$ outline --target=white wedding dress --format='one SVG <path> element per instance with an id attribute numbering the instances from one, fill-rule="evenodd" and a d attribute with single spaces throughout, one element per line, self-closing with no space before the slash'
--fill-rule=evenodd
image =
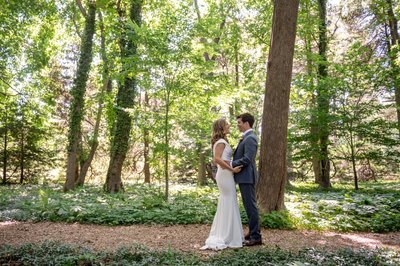
<path id="1" fill-rule="evenodd" d="M 209 236 L 205 242 L 205 245 L 200 249 L 208 249 L 219 250 L 227 248 L 237 248 L 241 247 L 244 240 L 243 235 L 243 231 L 237 197 L 235 182 L 231 171 L 221 168 L 218 164 L 218 169 L 216 175 L 216 179 L 220 194 L 219 196 L 217 210 L 214 218 Z M 217 144 L 222 143 L 226 145 L 222 154 L 222 159 L 226 161 L 231 161 L 232 149 L 228 143 L 224 139 L 220 139 L 214 144 L 213 153 Z"/>

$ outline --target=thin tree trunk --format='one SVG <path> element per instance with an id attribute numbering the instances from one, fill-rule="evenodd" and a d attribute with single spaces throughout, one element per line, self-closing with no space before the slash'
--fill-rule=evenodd
<path id="1" fill-rule="evenodd" d="M 116 118 L 111 143 L 111 155 L 106 180 L 104 187 L 107 192 L 116 192 L 123 190 L 122 177 L 121 179 L 122 168 L 128 149 L 131 129 L 132 119 L 127 109 L 134 107 L 134 99 L 136 92 L 137 82 L 135 77 L 126 76 L 123 83 L 119 85 L 117 96 Z M 121 55 L 122 59 L 134 56 L 137 54 L 137 44 L 131 39 L 125 40 L 131 32 L 127 30 L 120 41 Z M 141 26 L 141 16 L 142 0 L 132 0 L 130 8 L 130 19 L 138 25 Z M 128 66 L 124 66 L 125 71 Z"/>
<path id="2" fill-rule="evenodd" d="M 226 16 L 225 16 L 220 24 L 220 31 L 218 36 L 213 39 L 214 43 L 217 44 L 220 42 L 221 36 L 224 28 L 226 24 Z M 199 23 L 202 20 L 199 7 L 197 0 L 194 0 L 194 4 L 197 16 Z M 216 57 L 216 55 L 213 55 L 213 57 L 211 59 L 208 52 L 204 52 L 203 56 L 206 62 L 213 61 L 215 61 Z M 202 38 L 201 37 L 200 42 L 206 44 L 207 42 L 206 38 Z"/>
<path id="3" fill-rule="evenodd" d="M 198 184 L 201 186 L 203 186 L 207 184 L 206 167 L 205 159 L 205 155 L 204 151 L 201 151 L 200 149 L 199 154 L 198 179 Z"/>
<path id="4" fill-rule="evenodd" d="M 317 122 L 317 116 L 315 113 L 316 102 L 316 98 L 314 94 L 314 82 L 315 81 L 311 80 L 311 85 L 313 89 L 312 98 L 312 102 L 311 111 L 312 109 L 311 118 L 310 128 L 311 138 L 312 160 L 313 171 L 314 173 L 315 182 L 318 183 L 320 173 L 321 169 L 319 162 L 319 157 L 318 144 L 319 134 Z M 312 65 L 311 52 L 312 54 L 311 45 L 311 37 L 306 39 L 307 59 L 307 73 L 311 79 L 313 71 L 312 69 Z"/>
<path id="5" fill-rule="evenodd" d="M 389 42 L 389 47 L 388 47 L 391 65 L 393 75 L 392 75 L 394 83 L 395 95 L 395 101 L 397 114 L 398 128 L 400 134 L 400 80 L 399 76 L 400 72 L 398 65 L 396 64 L 397 56 L 399 48 L 395 46 L 400 45 L 400 39 L 398 31 L 398 21 L 393 11 L 393 7 L 392 0 L 386 0 L 388 8 L 387 13 L 389 21 L 390 34 L 391 44 Z M 395 48 L 393 50 L 391 46 Z"/>
<path id="6" fill-rule="evenodd" d="M 93 36 L 95 32 L 95 20 L 96 8 L 94 2 L 90 1 L 89 4 L 89 8 L 88 17 L 85 22 L 85 28 L 82 40 L 81 51 L 77 69 L 77 73 L 71 93 L 73 97 L 70 112 L 68 143 L 67 168 L 66 181 L 64 185 L 64 192 L 75 188 L 75 182 L 78 177 L 76 171 L 77 168 L 78 152 L 81 130 L 81 125 L 83 114 L 84 100 L 84 96 L 86 89 L 86 85 L 92 60 L 92 56 Z"/>
<path id="7" fill-rule="evenodd" d="M 2 183 L 5 184 L 6 184 L 7 180 L 7 155 L 8 137 L 8 124 L 7 113 L 7 109 L 6 111 L 5 124 L 4 137 L 4 141 L 3 158 L 3 172 Z"/>
<path id="8" fill-rule="evenodd" d="M 293 188 L 293 186 L 290 181 L 289 178 L 289 174 L 293 174 L 294 172 L 293 170 L 294 166 L 293 168 L 292 150 L 293 150 L 291 146 L 288 145 L 287 150 L 287 174 L 286 183 L 285 185 L 286 189 L 291 188 Z"/>
<path id="9" fill-rule="evenodd" d="M 350 143 L 351 153 L 351 157 L 353 172 L 354 182 L 355 186 L 355 190 L 358 190 L 358 180 L 356 168 L 356 163 L 354 147 L 353 135 L 353 131 L 352 130 L 353 125 L 354 124 L 350 123 Z"/>
<path id="10" fill-rule="evenodd" d="M 24 133 L 24 129 L 22 126 L 21 131 L 21 135 L 20 152 L 20 184 L 22 184 L 24 180 L 24 160 L 25 154 L 24 145 L 25 147 L 24 138 L 25 138 Z"/>
<path id="11" fill-rule="evenodd" d="M 168 199 L 169 193 L 169 115 L 170 95 L 170 90 L 171 89 L 167 88 L 166 97 L 166 109 L 164 125 L 164 131 L 165 149 L 164 153 L 165 159 L 164 171 L 165 177 L 165 199 Z"/>
<path id="12" fill-rule="evenodd" d="M 239 55 L 238 46 L 236 42 L 235 45 L 235 85 L 238 89 L 239 85 Z"/>
<path id="13" fill-rule="evenodd" d="M 150 171 L 149 154 L 149 131 L 146 126 L 144 129 L 144 172 L 145 179 L 144 182 L 146 183 L 150 183 L 151 181 Z M 147 108 L 149 105 L 149 98 L 147 92 L 145 94 L 145 106 L 147 112 Z"/>
<path id="14" fill-rule="evenodd" d="M 87 18 L 87 14 L 86 11 L 83 6 L 80 0 L 76 0 L 76 2 L 82 14 L 85 18 Z"/>
<path id="15" fill-rule="evenodd" d="M 260 156 L 260 175 L 257 187 L 257 195 L 261 213 L 267 213 L 276 210 L 284 209 L 284 193 L 287 175 L 286 159 L 287 145 L 287 134 L 290 88 L 291 82 L 294 48 L 296 33 L 296 26 L 299 4 L 299 0 L 274 0 L 274 8 L 270 49 L 268 61 L 266 87 L 264 102 Z"/>
<path id="16" fill-rule="evenodd" d="M 76 186 L 80 186 L 84 185 L 88 170 L 93 160 L 94 156 L 99 144 L 98 139 L 102 114 L 103 113 L 103 109 L 105 93 L 110 93 L 112 87 L 110 79 L 109 81 L 109 77 L 108 62 L 106 52 L 105 43 L 104 26 L 101 11 L 98 14 L 99 19 L 99 23 L 101 35 L 101 53 L 103 64 L 103 82 L 100 94 L 98 105 L 98 111 L 96 117 L 95 124 L 93 132 L 93 139 L 90 146 L 90 151 L 88 157 L 81 166 L 81 170 L 79 174 L 79 177 L 75 184 Z"/>
<path id="17" fill-rule="evenodd" d="M 327 58 L 326 54 L 327 48 L 327 37 L 326 14 L 326 0 L 318 0 L 320 21 L 319 26 L 319 41 L 318 46 L 320 59 L 318 63 L 318 91 L 317 100 L 318 110 L 319 142 L 319 164 L 320 170 L 317 182 L 318 182 L 321 188 L 331 188 L 330 177 L 330 166 L 328 150 L 329 138 L 329 125 L 328 121 L 329 113 L 329 103 L 330 101 L 328 88 L 326 83 L 326 79 L 328 75 L 327 70 Z"/>
<path id="18" fill-rule="evenodd" d="M 311 139 L 312 159 L 312 164 L 314 176 L 314 182 L 318 184 L 320 184 L 320 177 L 321 169 L 319 157 L 319 146 L 318 142 L 319 136 L 319 132 L 317 122 L 317 118 L 316 114 L 312 113 L 311 116 L 311 129 L 310 127 Z M 316 100 L 314 95 L 313 94 L 312 105 L 315 106 L 315 102 Z"/>

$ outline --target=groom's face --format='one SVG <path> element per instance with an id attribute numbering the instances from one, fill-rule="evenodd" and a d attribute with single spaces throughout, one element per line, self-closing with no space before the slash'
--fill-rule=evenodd
<path id="1" fill-rule="evenodd" d="M 248 122 L 243 123 L 242 119 L 240 118 L 238 118 L 237 121 L 237 126 L 240 132 L 244 132 L 248 129 L 250 128 Z"/>

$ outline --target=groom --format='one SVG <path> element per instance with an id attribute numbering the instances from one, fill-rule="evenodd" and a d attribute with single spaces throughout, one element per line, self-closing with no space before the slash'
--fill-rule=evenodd
<path id="1" fill-rule="evenodd" d="M 255 185 L 258 175 L 257 173 L 255 160 L 258 146 L 258 140 L 252 129 L 255 120 L 253 116 L 247 112 L 236 117 L 238 129 L 242 132 L 242 137 L 233 155 L 232 168 L 240 165 L 244 166 L 239 173 L 235 173 L 234 176 L 235 182 L 239 184 L 239 186 L 243 203 L 245 209 L 249 220 L 249 232 L 245 237 L 245 245 L 247 246 L 262 245 L 262 240 L 260 232 L 259 220 L 259 216 L 256 202 Z"/>

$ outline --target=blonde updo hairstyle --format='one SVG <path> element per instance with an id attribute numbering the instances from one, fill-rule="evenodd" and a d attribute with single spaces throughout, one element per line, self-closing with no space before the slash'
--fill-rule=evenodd
<path id="1" fill-rule="evenodd" d="M 227 124 L 227 123 L 226 119 L 222 118 L 220 118 L 213 123 L 211 141 L 211 145 L 213 149 L 214 144 L 220 139 L 223 139 L 227 141 L 226 133 L 224 132 L 224 128 Z"/>

